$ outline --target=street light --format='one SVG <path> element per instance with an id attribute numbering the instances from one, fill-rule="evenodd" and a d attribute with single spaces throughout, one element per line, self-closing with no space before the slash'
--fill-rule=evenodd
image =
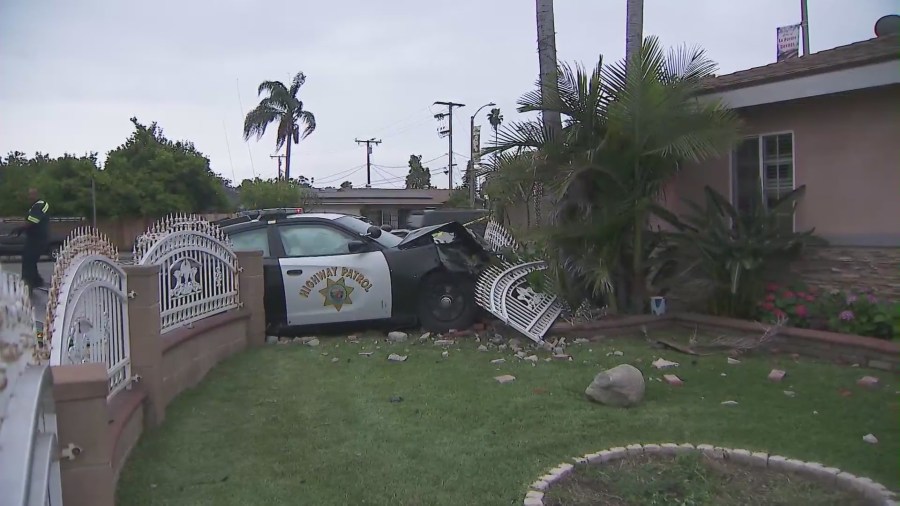
<path id="1" fill-rule="evenodd" d="M 483 108 L 497 106 L 492 101 L 478 108 L 470 118 L 470 158 L 468 166 L 469 200 L 471 205 L 474 209 L 476 191 L 475 190 L 476 185 L 475 178 L 475 154 L 474 131 L 474 119 Z"/>

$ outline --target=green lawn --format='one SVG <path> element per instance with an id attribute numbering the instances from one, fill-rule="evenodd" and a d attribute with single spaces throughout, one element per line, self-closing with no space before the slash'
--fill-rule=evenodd
<path id="1" fill-rule="evenodd" d="M 448 359 L 432 344 L 375 345 L 372 337 L 355 344 L 323 337 L 321 346 L 288 345 L 270 346 L 241 354 L 215 368 L 198 388 L 183 393 L 170 405 L 164 426 L 144 434 L 119 480 L 119 505 L 401 505 L 520 504 L 529 484 L 546 470 L 577 455 L 636 442 L 693 442 L 770 452 L 838 467 L 898 488 L 900 444 L 896 379 L 891 374 L 781 357 L 744 358 L 740 365 L 726 365 L 725 356 L 702 357 L 692 363 L 691 357 L 649 347 L 643 340 L 610 340 L 568 347 L 574 362 L 523 362 L 507 351 L 478 352 L 472 339 L 450 349 Z M 586 401 L 583 391 L 598 371 L 620 363 L 630 363 L 642 369 L 648 379 L 645 403 L 631 410 L 611 408 Z M 659 356 L 682 363 L 675 372 L 686 382 L 680 389 L 649 379 L 662 376 L 649 363 Z M 864 373 L 880 377 L 884 386 L 878 391 L 865 391 L 854 384 Z M 780 385 L 765 379 L 774 365 L 789 371 Z M 408 353 L 408 361 L 392 364 L 385 359 L 390 352 Z M 492 378 L 503 373 L 517 376 L 516 382 L 500 385 Z M 877 445 L 866 444 L 861 438 L 871 432 L 880 439 Z M 489 360 L 504 357 L 507 363 L 494 367 Z M 738 406 L 721 406 L 726 399 L 740 402 Z M 359 351 L 375 351 L 371 357 L 359 356 Z M 606 356 L 615 349 L 624 356 Z"/>

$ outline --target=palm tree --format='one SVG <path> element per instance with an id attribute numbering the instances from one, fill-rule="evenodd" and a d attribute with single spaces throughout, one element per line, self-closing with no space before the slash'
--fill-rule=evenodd
<path id="1" fill-rule="evenodd" d="M 540 85 L 541 95 L 545 102 L 558 95 L 557 84 L 557 71 L 558 67 L 555 43 L 555 24 L 553 0 L 536 0 L 536 23 L 538 42 Z M 557 135 L 562 128 L 560 113 L 547 109 L 541 109 L 541 115 L 544 129 L 552 135 Z M 537 224 L 541 225 L 541 207 L 544 191 L 541 183 L 536 185 L 533 197 Z"/>
<path id="2" fill-rule="evenodd" d="M 244 139 L 248 140 L 251 136 L 255 136 L 257 140 L 261 139 L 270 124 L 277 122 L 276 150 L 280 150 L 282 146 L 286 146 L 285 157 L 285 179 L 290 180 L 291 160 L 291 144 L 298 144 L 301 139 L 305 138 L 316 129 L 316 121 L 314 115 L 305 109 L 302 101 L 298 99 L 297 94 L 305 82 L 306 78 L 304 72 L 298 72 L 294 77 L 289 88 L 284 83 L 277 81 L 265 81 L 260 84 L 258 90 L 258 96 L 267 91 L 267 96 L 261 100 L 256 108 L 247 113 L 244 122 Z"/>
<path id="3" fill-rule="evenodd" d="M 557 71 L 557 96 L 543 97 L 540 88 L 523 96 L 518 103 L 520 112 L 554 111 L 566 118 L 560 135 L 555 135 L 537 120 L 513 122 L 501 129 L 498 145 L 486 151 L 532 151 L 536 154 L 535 172 L 557 193 L 552 228 L 547 229 L 547 237 L 565 257 L 564 265 L 587 293 L 609 295 L 613 289 L 618 303 L 639 312 L 645 300 L 646 283 L 645 260 L 649 255 L 645 240 L 648 222 L 666 183 L 677 173 L 681 162 L 702 160 L 729 149 L 736 136 L 738 124 L 735 113 L 715 102 L 702 102 L 697 99 L 701 80 L 715 72 L 716 66 L 699 48 L 672 50 L 666 56 L 655 37 L 648 37 L 632 64 L 635 71 L 626 74 L 627 59 L 613 65 L 603 65 L 602 58 L 592 71 L 564 65 Z"/>
<path id="4" fill-rule="evenodd" d="M 504 118 L 499 108 L 492 108 L 488 114 L 487 118 L 493 130 L 495 135 L 494 144 L 496 147 L 498 140 L 498 134 L 499 128 L 502 123 Z"/>
<path id="5" fill-rule="evenodd" d="M 643 34 L 643 18 L 644 0 L 626 0 L 626 50 L 625 55 L 626 59 L 626 63 L 634 59 L 641 49 Z"/>

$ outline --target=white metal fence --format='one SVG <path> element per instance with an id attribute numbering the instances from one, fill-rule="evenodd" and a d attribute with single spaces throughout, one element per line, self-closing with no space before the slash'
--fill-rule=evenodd
<path id="1" fill-rule="evenodd" d="M 240 306 L 238 287 L 238 268 L 237 259 L 230 242 L 217 226 L 197 216 L 185 215 L 173 215 L 159 220 L 144 234 L 136 240 L 133 258 L 135 265 L 159 265 L 161 332 L 165 333 L 199 320 Z"/>
<path id="2" fill-rule="evenodd" d="M 118 262 L 118 254 L 107 238 L 90 228 L 80 228 L 73 231 L 62 247 L 57 258 L 50 290 L 45 323 L 45 334 L 50 343 L 49 365 L 93 363 L 106 363 L 109 377 L 109 398 L 129 385 L 131 380 L 130 347 L 127 302 L 129 295 L 126 276 Z"/>
<path id="3" fill-rule="evenodd" d="M 33 312 L 25 286 L 17 276 L 0 271 L 0 506 L 61 506 L 62 498 L 55 407 L 52 394 L 52 377 L 48 366 L 39 364 L 37 354 L 37 341 Z"/>

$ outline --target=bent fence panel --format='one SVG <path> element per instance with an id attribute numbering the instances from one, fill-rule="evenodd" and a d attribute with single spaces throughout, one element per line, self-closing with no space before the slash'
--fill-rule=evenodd
<path id="1" fill-rule="evenodd" d="M 25 286 L 14 274 L 0 272 L 0 492 L 0 506 L 61 506 L 62 496 L 55 405 L 52 393 L 52 376 L 48 366 L 39 364 L 38 346 L 33 312 Z"/>
<path id="2" fill-rule="evenodd" d="M 136 240 L 133 258 L 136 265 L 159 265 L 161 332 L 165 333 L 222 312 L 240 307 L 239 296 L 237 257 L 229 240 L 216 225 L 196 216 L 178 215 L 164 218 L 155 223 L 148 231 Z"/>
<path id="3" fill-rule="evenodd" d="M 129 296 L 126 275 L 119 264 L 117 252 L 107 239 L 92 229 L 84 228 L 74 231 L 61 248 L 55 267 L 49 295 L 45 328 L 50 343 L 49 358 L 50 365 L 60 365 L 90 363 L 106 363 L 109 379 L 109 398 L 128 386 L 132 381 L 127 303 Z"/>
<path id="4" fill-rule="evenodd" d="M 562 302 L 555 294 L 535 292 L 528 284 L 527 277 L 531 272 L 547 270 L 546 262 L 537 261 L 514 265 L 504 262 L 499 265 L 492 265 L 482 273 L 476 284 L 476 303 L 508 325 L 536 342 L 541 342 L 543 337 L 562 312 Z"/>

